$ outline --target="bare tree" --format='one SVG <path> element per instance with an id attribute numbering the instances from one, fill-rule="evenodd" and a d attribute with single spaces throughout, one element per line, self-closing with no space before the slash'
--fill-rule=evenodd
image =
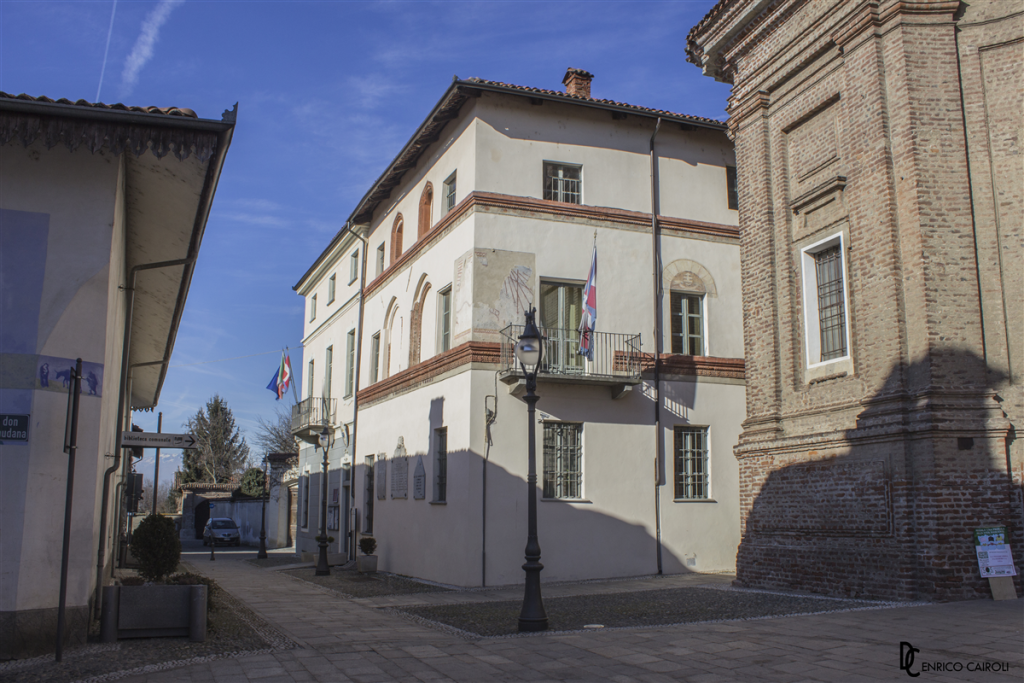
<path id="1" fill-rule="evenodd" d="M 170 481 L 165 480 L 160 483 L 158 492 L 156 512 L 162 514 L 172 514 L 177 512 L 175 499 L 172 495 L 172 485 Z M 145 476 L 143 488 L 143 496 L 141 508 L 146 511 L 153 510 L 153 482 L 151 478 Z"/>
<path id="2" fill-rule="evenodd" d="M 299 449 L 299 444 L 292 434 L 291 429 L 291 417 L 290 410 L 278 408 L 273 418 L 269 420 L 261 416 L 257 418 L 259 425 L 254 440 L 256 447 L 266 455 L 270 453 L 297 453 Z"/>

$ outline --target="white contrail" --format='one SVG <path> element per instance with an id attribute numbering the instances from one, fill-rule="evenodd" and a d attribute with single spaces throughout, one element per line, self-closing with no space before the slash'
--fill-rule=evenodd
<path id="1" fill-rule="evenodd" d="M 113 4 L 105 50 L 102 64 L 100 77 L 95 102 L 100 102 L 100 94 L 103 82 L 109 50 L 110 43 L 116 10 L 117 0 L 114 0 Z"/>
<path id="2" fill-rule="evenodd" d="M 142 30 L 132 50 L 127 59 L 122 76 L 122 91 L 124 95 L 128 94 L 137 82 L 139 73 L 152 56 L 154 47 L 158 39 L 160 29 L 167 19 L 174 8 L 184 2 L 184 0 L 160 0 L 159 4 L 147 17 L 142 26 Z"/>

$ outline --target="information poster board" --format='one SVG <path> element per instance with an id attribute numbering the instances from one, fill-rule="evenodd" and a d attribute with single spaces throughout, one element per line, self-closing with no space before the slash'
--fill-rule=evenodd
<path id="1" fill-rule="evenodd" d="M 1013 561 L 1010 547 L 1006 542 L 1006 527 L 989 527 L 976 529 L 974 533 L 975 545 L 981 576 L 987 578 L 1005 576 L 1013 576 L 1017 574 Z"/>

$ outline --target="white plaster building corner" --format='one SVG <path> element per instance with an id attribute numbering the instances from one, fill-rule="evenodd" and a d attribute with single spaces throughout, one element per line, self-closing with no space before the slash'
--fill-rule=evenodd
<path id="1" fill-rule="evenodd" d="M 55 650 L 61 546 L 68 460 L 63 449 L 70 369 L 77 357 L 84 360 L 74 492 L 67 597 L 67 642 L 84 643 L 95 599 L 116 560 L 123 507 L 120 484 L 132 461 L 119 450 L 119 432 L 131 428 L 131 411 L 157 405 L 208 216 L 234 128 L 235 112 L 229 110 L 221 121 L 201 119 L 188 109 L 88 104 L 0 94 L 0 199 L 0 272 L 4 273 L 0 312 L 4 330 L 0 343 L 0 415 L 18 417 L 28 430 L 0 441 L 0 543 L 0 659 L 27 657 Z"/>
<path id="2" fill-rule="evenodd" d="M 539 382 L 537 440 L 543 580 L 568 580 L 733 569 L 740 536 L 738 466 L 732 453 L 746 412 L 734 157 L 723 123 L 590 97 L 590 73 L 571 69 L 567 93 L 473 79 L 455 80 L 412 138 L 352 212 L 349 221 L 294 288 L 306 301 L 303 396 L 294 421 L 295 434 L 308 437 L 326 421 L 336 429 L 349 426 L 352 437 L 345 454 L 332 452 L 328 503 L 339 500 L 340 528 L 330 552 L 354 552 L 358 536 L 374 535 L 381 569 L 450 584 L 473 586 L 521 583 L 526 517 L 526 411 L 511 351 L 526 308 L 534 305 L 547 340 Z M 319 454 L 302 449 L 299 506 L 308 506 L 309 529 L 298 533 L 301 548 L 312 552 L 322 509 Z M 577 354 L 582 289 L 596 244 L 598 263 L 598 317 L 593 361 Z M 340 283 L 350 262 L 363 268 L 345 289 Z"/>

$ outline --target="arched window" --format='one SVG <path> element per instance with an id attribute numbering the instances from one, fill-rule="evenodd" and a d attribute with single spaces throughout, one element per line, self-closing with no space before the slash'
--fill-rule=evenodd
<path id="1" fill-rule="evenodd" d="M 422 193 L 419 206 L 418 227 L 417 240 L 421 239 L 429 232 L 431 227 L 433 188 L 431 183 L 427 182 Z"/>
<path id="2" fill-rule="evenodd" d="M 418 291 L 415 298 L 410 320 L 410 334 L 409 367 L 413 367 L 419 363 L 421 359 L 422 333 L 422 323 L 423 311 L 427 295 L 431 289 L 430 283 L 426 281 L 426 274 L 421 279 Z"/>
<path id="3" fill-rule="evenodd" d="M 402 244 L 403 238 L 404 220 L 400 212 L 396 217 L 392 230 L 391 241 L 391 252 L 390 265 L 395 263 L 401 255 L 403 251 Z"/>

